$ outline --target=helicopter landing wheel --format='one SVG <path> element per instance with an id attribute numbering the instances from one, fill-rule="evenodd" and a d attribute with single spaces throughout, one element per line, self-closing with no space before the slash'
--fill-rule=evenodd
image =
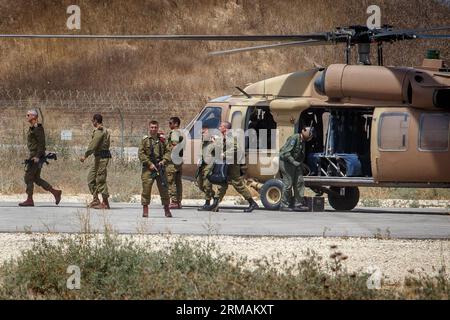
<path id="1" fill-rule="evenodd" d="M 360 195 L 358 187 L 347 187 L 343 188 L 345 194 L 341 195 L 341 187 L 330 187 L 330 191 L 333 191 L 328 194 L 328 201 L 331 207 L 338 211 L 349 211 L 356 207 L 358 203 Z"/>
<path id="2" fill-rule="evenodd" d="M 281 202 L 281 198 L 283 185 L 282 181 L 277 179 L 271 179 L 264 183 L 260 190 L 260 198 L 263 205 L 266 209 L 271 210 L 278 210 L 280 206 Z"/>

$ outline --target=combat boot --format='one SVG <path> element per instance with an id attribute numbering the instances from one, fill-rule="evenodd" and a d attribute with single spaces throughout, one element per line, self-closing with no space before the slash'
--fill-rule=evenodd
<path id="1" fill-rule="evenodd" d="M 259 208 L 258 204 L 251 198 L 247 200 L 249 203 L 249 207 L 245 209 L 244 208 L 244 212 L 248 213 L 251 212 L 255 209 Z"/>
<path id="2" fill-rule="evenodd" d="M 149 210 L 148 205 L 143 205 L 143 216 L 144 218 L 148 218 Z"/>
<path id="3" fill-rule="evenodd" d="M 96 204 L 98 205 L 93 206 L 94 209 L 99 209 L 108 210 L 110 209 L 109 200 L 108 202 L 108 197 L 104 196 L 103 197 L 102 195 L 103 199 L 102 203 Z"/>
<path id="4" fill-rule="evenodd" d="M 166 217 L 171 218 L 172 216 L 169 206 L 170 205 L 164 205 L 164 209 L 165 215 Z"/>
<path id="5" fill-rule="evenodd" d="M 219 198 L 214 198 L 213 201 L 212 205 L 207 208 L 207 211 L 218 212 L 219 210 Z"/>
<path id="6" fill-rule="evenodd" d="M 174 201 L 175 202 L 171 202 L 169 206 L 170 209 L 179 209 L 179 205 L 180 206 L 178 202 Z"/>
<path id="7" fill-rule="evenodd" d="M 98 196 L 94 196 L 92 201 L 88 204 L 88 208 L 92 208 L 100 204 L 100 200 L 99 200 Z"/>
<path id="8" fill-rule="evenodd" d="M 204 205 L 196 210 L 200 211 L 209 211 L 210 204 L 210 200 L 206 200 Z"/>
<path id="9" fill-rule="evenodd" d="M 302 204 L 301 205 L 295 206 L 293 209 L 293 211 L 300 212 L 306 212 L 310 211 L 308 206 L 306 206 Z"/>
<path id="10" fill-rule="evenodd" d="M 280 209 L 278 210 L 286 212 L 290 212 L 294 211 L 294 209 L 290 207 L 280 207 Z"/>
<path id="11" fill-rule="evenodd" d="M 50 187 L 50 189 L 48 191 L 54 196 L 55 200 L 55 204 L 58 205 L 60 203 L 62 192 L 61 190 L 56 190 L 52 188 L 54 187 Z"/>
<path id="12" fill-rule="evenodd" d="M 24 207 L 30 207 L 34 206 L 34 202 L 32 196 L 28 196 L 27 198 L 28 199 L 23 202 L 19 203 L 19 206 Z"/>
<path id="13" fill-rule="evenodd" d="M 110 207 L 109 201 L 107 196 L 102 196 L 103 200 L 103 203 L 104 209 L 108 209 L 109 211 Z"/>
<path id="14" fill-rule="evenodd" d="M 178 205 L 177 209 L 182 209 L 181 201 L 179 200 L 177 203 L 177 207 Z"/>

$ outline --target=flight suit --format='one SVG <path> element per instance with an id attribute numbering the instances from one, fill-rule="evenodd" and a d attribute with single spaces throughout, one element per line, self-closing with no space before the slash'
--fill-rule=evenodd
<path id="1" fill-rule="evenodd" d="M 167 163 L 166 168 L 168 187 L 169 196 L 172 203 L 180 205 L 182 200 L 182 163 L 176 164 L 172 161 L 173 156 L 178 156 L 182 157 L 182 152 L 176 155 L 172 154 L 172 150 L 174 150 L 175 146 L 182 142 L 183 140 L 180 130 L 176 129 L 170 131 L 168 137 L 167 144 L 167 148 L 170 153 L 170 161 Z"/>
<path id="2" fill-rule="evenodd" d="M 169 206 L 169 196 L 167 188 L 163 187 L 161 177 L 157 171 L 150 170 L 149 166 L 152 164 L 156 166 L 162 160 L 164 165 L 170 162 L 170 151 L 166 146 L 165 142 L 157 135 L 155 136 L 144 136 L 141 142 L 138 153 L 139 159 L 142 164 L 142 172 L 141 176 L 142 184 L 141 205 L 148 206 L 151 200 L 151 192 L 153 184 L 156 181 L 159 192 L 161 197 L 161 201 L 164 206 Z"/>
<path id="3" fill-rule="evenodd" d="M 289 137 L 284 145 L 280 150 L 280 169 L 282 176 L 283 186 L 281 204 L 282 209 L 290 207 L 292 196 L 292 188 L 294 192 L 294 207 L 298 207 L 303 205 L 303 200 L 305 187 L 303 175 L 303 168 L 302 164 L 305 158 L 305 144 L 302 140 L 300 134 L 297 133 Z"/>
<path id="4" fill-rule="evenodd" d="M 44 156 L 46 151 L 45 144 L 45 134 L 43 126 L 41 124 L 37 124 L 34 126 L 30 127 L 27 133 L 27 145 L 29 152 L 29 159 L 36 157 L 40 158 Z M 34 183 L 41 187 L 46 191 L 50 191 L 52 187 L 47 181 L 43 180 L 40 176 L 41 172 L 41 168 L 38 163 L 32 162 L 26 166 L 25 172 L 24 179 L 26 186 L 26 192 L 29 197 L 33 196 L 34 187 Z"/>
<path id="5" fill-rule="evenodd" d="M 102 126 L 99 126 L 93 130 L 92 137 L 84 156 L 87 159 L 92 153 L 94 156 L 94 162 L 89 171 L 87 179 L 89 189 L 91 193 L 96 199 L 100 193 L 104 199 L 109 197 L 107 182 L 107 168 L 111 154 L 109 149 L 110 147 L 110 134 L 108 130 Z"/>
<path id="6" fill-rule="evenodd" d="M 228 165 L 227 179 L 227 183 L 225 183 L 218 185 L 217 193 L 216 197 L 221 201 L 225 195 L 229 184 L 231 184 L 237 192 L 241 194 L 247 201 L 252 200 L 252 196 L 250 192 L 245 183 L 245 181 L 241 172 L 241 165 L 239 164 L 238 157 L 240 153 L 239 147 L 237 142 L 235 138 L 231 135 L 227 135 L 223 140 L 219 138 L 215 142 L 224 150 L 224 154 L 227 159 L 233 158 L 234 159 L 233 163 Z M 226 148 L 223 149 L 225 144 Z"/>
<path id="7" fill-rule="evenodd" d="M 213 187 L 211 183 L 208 179 L 208 176 L 212 169 L 213 163 L 212 159 L 214 152 L 213 148 L 215 148 L 211 140 L 207 140 L 202 142 L 202 154 L 200 157 L 199 166 L 197 170 L 196 177 L 197 184 L 199 188 L 205 195 L 205 200 L 210 201 L 214 196 Z"/>

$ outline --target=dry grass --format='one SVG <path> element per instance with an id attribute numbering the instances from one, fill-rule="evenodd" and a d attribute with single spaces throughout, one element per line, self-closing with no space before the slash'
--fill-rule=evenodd
<path id="1" fill-rule="evenodd" d="M 393 286 L 380 282 L 381 288 L 377 290 L 370 289 L 368 283 L 370 274 L 361 271 L 350 273 L 343 262 L 350 257 L 342 254 L 334 245 L 334 251 L 327 259 L 310 250 L 305 252 L 305 258 L 292 265 L 287 262 L 279 263 L 268 257 L 250 261 L 233 254 L 223 254 L 214 243 L 203 244 L 194 242 L 180 241 L 162 248 L 132 238 L 128 239 L 119 238 L 116 234 L 106 230 L 103 235 L 88 234 L 63 237 L 58 242 L 51 242 L 43 238 L 34 242 L 32 248 L 24 251 L 15 259 L 0 265 L 0 299 L 210 299 L 283 299 L 287 300 L 312 299 L 357 300 L 378 299 L 423 299 L 448 300 L 450 292 L 448 272 L 443 268 L 434 276 L 406 277 L 404 286 L 397 285 Z M 69 265 L 77 265 L 81 272 L 79 290 L 68 290 L 67 281 L 69 276 L 66 272 Z"/>
<path id="2" fill-rule="evenodd" d="M 233 56 L 210 58 L 206 56 L 207 52 L 218 49 L 249 45 L 249 43 L 151 42 L 143 41 L 25 40 L 2 40 L 0 79 L 5 87 L 28 87 L 46 89 L 130 90 L 198 92 L 205 96 L 214 96 L 228 92 L 235 86 L 283 73 L 310 67 L 314 61 L 324 65 L 343 60 L 342 50 L 332 47 L 283 49 L 271 51 L 252 52 Z M 124 7 L 119 0 L 87 1 L 77 1 L 82 11 L 82 30 L 74 33 L 93 34 L 163 34 L 167 33 L 184 34 L 278 34 L 315 32 L 331 30 L 337 26 L 364 24 L 367 18 L 366 9 L 371 1 L 344 0 L 332 1 L 253 0 L 213 1 L 206 0 L 164 1 L 157 0 L 149 1 L 137 0 Z M 71 3 L 67 1 L 30 1 L 20 0 L 13 3 L 0 1 L 0 27 L 3 33 L 67 33 L 65 8 Z M 446 25 L 450 12 L 449 8 L 434 1 L 385 1 L 377 1 L 382 10 L 382 22 L 402 28 L 409 27 L 425 27 L 433 25 Z M 439 48 L 443 53 L 448 54 L 449 45 L 442 41 L 418 41 L 386 46 L 386 64 L 419 65 L 427 47 Z"/>

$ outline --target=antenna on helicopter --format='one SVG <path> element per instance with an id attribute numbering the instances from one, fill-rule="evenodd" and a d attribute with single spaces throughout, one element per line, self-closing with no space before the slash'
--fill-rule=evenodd
<path id="1" fill-rule="evenodd" d="M 253 97 L 250 95 L 242 89 L 240 87 L 236 86 L 235 88 L 237 89 L 242 93 L 248 98 L 249 98 L 249 99 Z"/>

